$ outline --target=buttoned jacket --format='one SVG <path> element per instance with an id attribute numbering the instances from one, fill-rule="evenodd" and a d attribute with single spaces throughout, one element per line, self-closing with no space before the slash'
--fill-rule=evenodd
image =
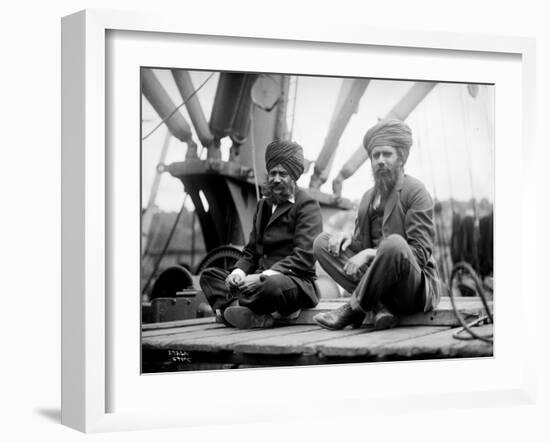
<path id="1" fill-rule="evenodd" d="M 322 231 L 322 217 L 319 203 L 304 190 L 297 189 L 294 203 L 287 201 L 280 203 L 272 213 L 273 206 L 267 198 L 259 199 L 253 221 L 253 227 L 248 242 L 235 266 L 248 274 L 261 272 L 269 269 L 286 275 L 292 278 L 312 301 L 312 307 L 318 303 L 319 296 L 313 282 L 315 278 L 315 259 L 313 255 L 313 243 L 315 239 Z M 268 218 L 264 228 L 261 222 Z"/>

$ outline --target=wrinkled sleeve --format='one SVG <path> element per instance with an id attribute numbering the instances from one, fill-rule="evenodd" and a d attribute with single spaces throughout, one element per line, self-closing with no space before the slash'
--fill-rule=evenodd
<path id="1" fill-rule="evenodd" d="M 366 237 L 365 230 L 368 229 L 368 225 L 365 224 L 368 222 L 367 216 L 368 204 L 370 196 L 370 192 L 366 192 L 363 196 L 360 203 L 358 208 L 358 212 L 355 221 L 355 225 L 351 243 L 350 248 L 353 252 L 357 253 L 371 246 L 369 242 L 368 242 Z"/>
<path id="2" fill-rule="evenodd" d="M 425 267 L 433 252 L 435 229 L 434 230 L 433 207 L 433 201 L 427 190 L 422 186 L 417 186 L 410 194 L 408 200 L 408 207 L 405 217 L 405 230 L 408 243 L 417 259 L 417 262 L 421 268 Z"/>

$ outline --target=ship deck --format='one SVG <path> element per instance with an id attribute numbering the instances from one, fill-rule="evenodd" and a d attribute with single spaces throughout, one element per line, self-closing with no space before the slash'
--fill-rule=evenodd
<path id="1" fill-rule="evenodd" d="M 317 312 L 335 309 L 344 301 L 338 300 L 321 302 L 315 309 L 304 310 L 298 319 L 293 321 L 279 322 L 273 328 L 241 330 L 218 324 L 212 317 L 150 324 L 144 324 L 142 328 L 142 369 L 143 373 L 195 370 L 207 370 L 255 367 L 292 366 L 362 362 L 477 357 L 493 357 L 493 344 L 478 340 L 456 339 L 453 335 L 457 332 L 459 324 L 448 298 L 444 298 L 436 310 L 403 318 L 397 327 L 387 330 L 374 330 L 371 317 L 367 317 L 361 328 L 332 331 L 323 329 L 313 323 L 312 318 Z M 456 298 L 456 304 L 461 315 L 468 323 L 486 314 L 478 298 Z M 486 323 L 473 328 L 478 335 L 492 334 L 494 324 Z"/>

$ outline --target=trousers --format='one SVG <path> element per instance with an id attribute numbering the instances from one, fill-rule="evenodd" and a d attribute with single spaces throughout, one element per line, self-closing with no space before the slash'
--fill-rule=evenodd
<path id="1" fill-rule="evenodd" d="M 292 313 L 299 309 L 308 307 L 311 302 L 298 285 L 289 277 L 283 274 L 267 276 L 261 276 L 261 281 L 257 288 L 250 294 L 246 296 L 237 289 L 229 290 L 224 281 L 230 273 L 226 270 L 217 268 L 206 268 L 200 276 L 200 285 L 209 303 L 214 310 L 218 309 L 222 311 L 237 300 L 239 305 L 247 307 L 257 314 L 267 314 L 275 312 L 285 315 Z"/>
<path id="2" fill-rule="evenodd" d="M 365 311 L 378 310 L 382 304 L 395 315 L 410 314 L 423 311 L 423 290 L 425 290 L 423 274 L 410 247 L 402 236 L 395 234 L 390 235 L 381 241 L 374 259 L 361 273 L 359 277 L 355 278 L 345 273 L 343 269 L 345 264 L 355 253 L 348 248 L 338 256 L 330 255 L 328 248 L 328 243 L 331 236 L 327 233 L 323 233 L 316 238 L 314 245 L 314 254 L 321 266 L 339 285 L 352 294 L 350 304 L 353 309 Z"/>

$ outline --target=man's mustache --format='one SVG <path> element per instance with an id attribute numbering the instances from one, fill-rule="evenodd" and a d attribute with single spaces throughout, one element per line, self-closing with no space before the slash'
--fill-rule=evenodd
<path id="1" fill-rule="evenodd" d="M 286 183 L 279 183 L 281 182 L 274 183 L 276 182 L 267 183 L 269 184 L 267 185 L 272 189 L 284 189 L 288 187 L 290 187 L 284 184 Z"/>

